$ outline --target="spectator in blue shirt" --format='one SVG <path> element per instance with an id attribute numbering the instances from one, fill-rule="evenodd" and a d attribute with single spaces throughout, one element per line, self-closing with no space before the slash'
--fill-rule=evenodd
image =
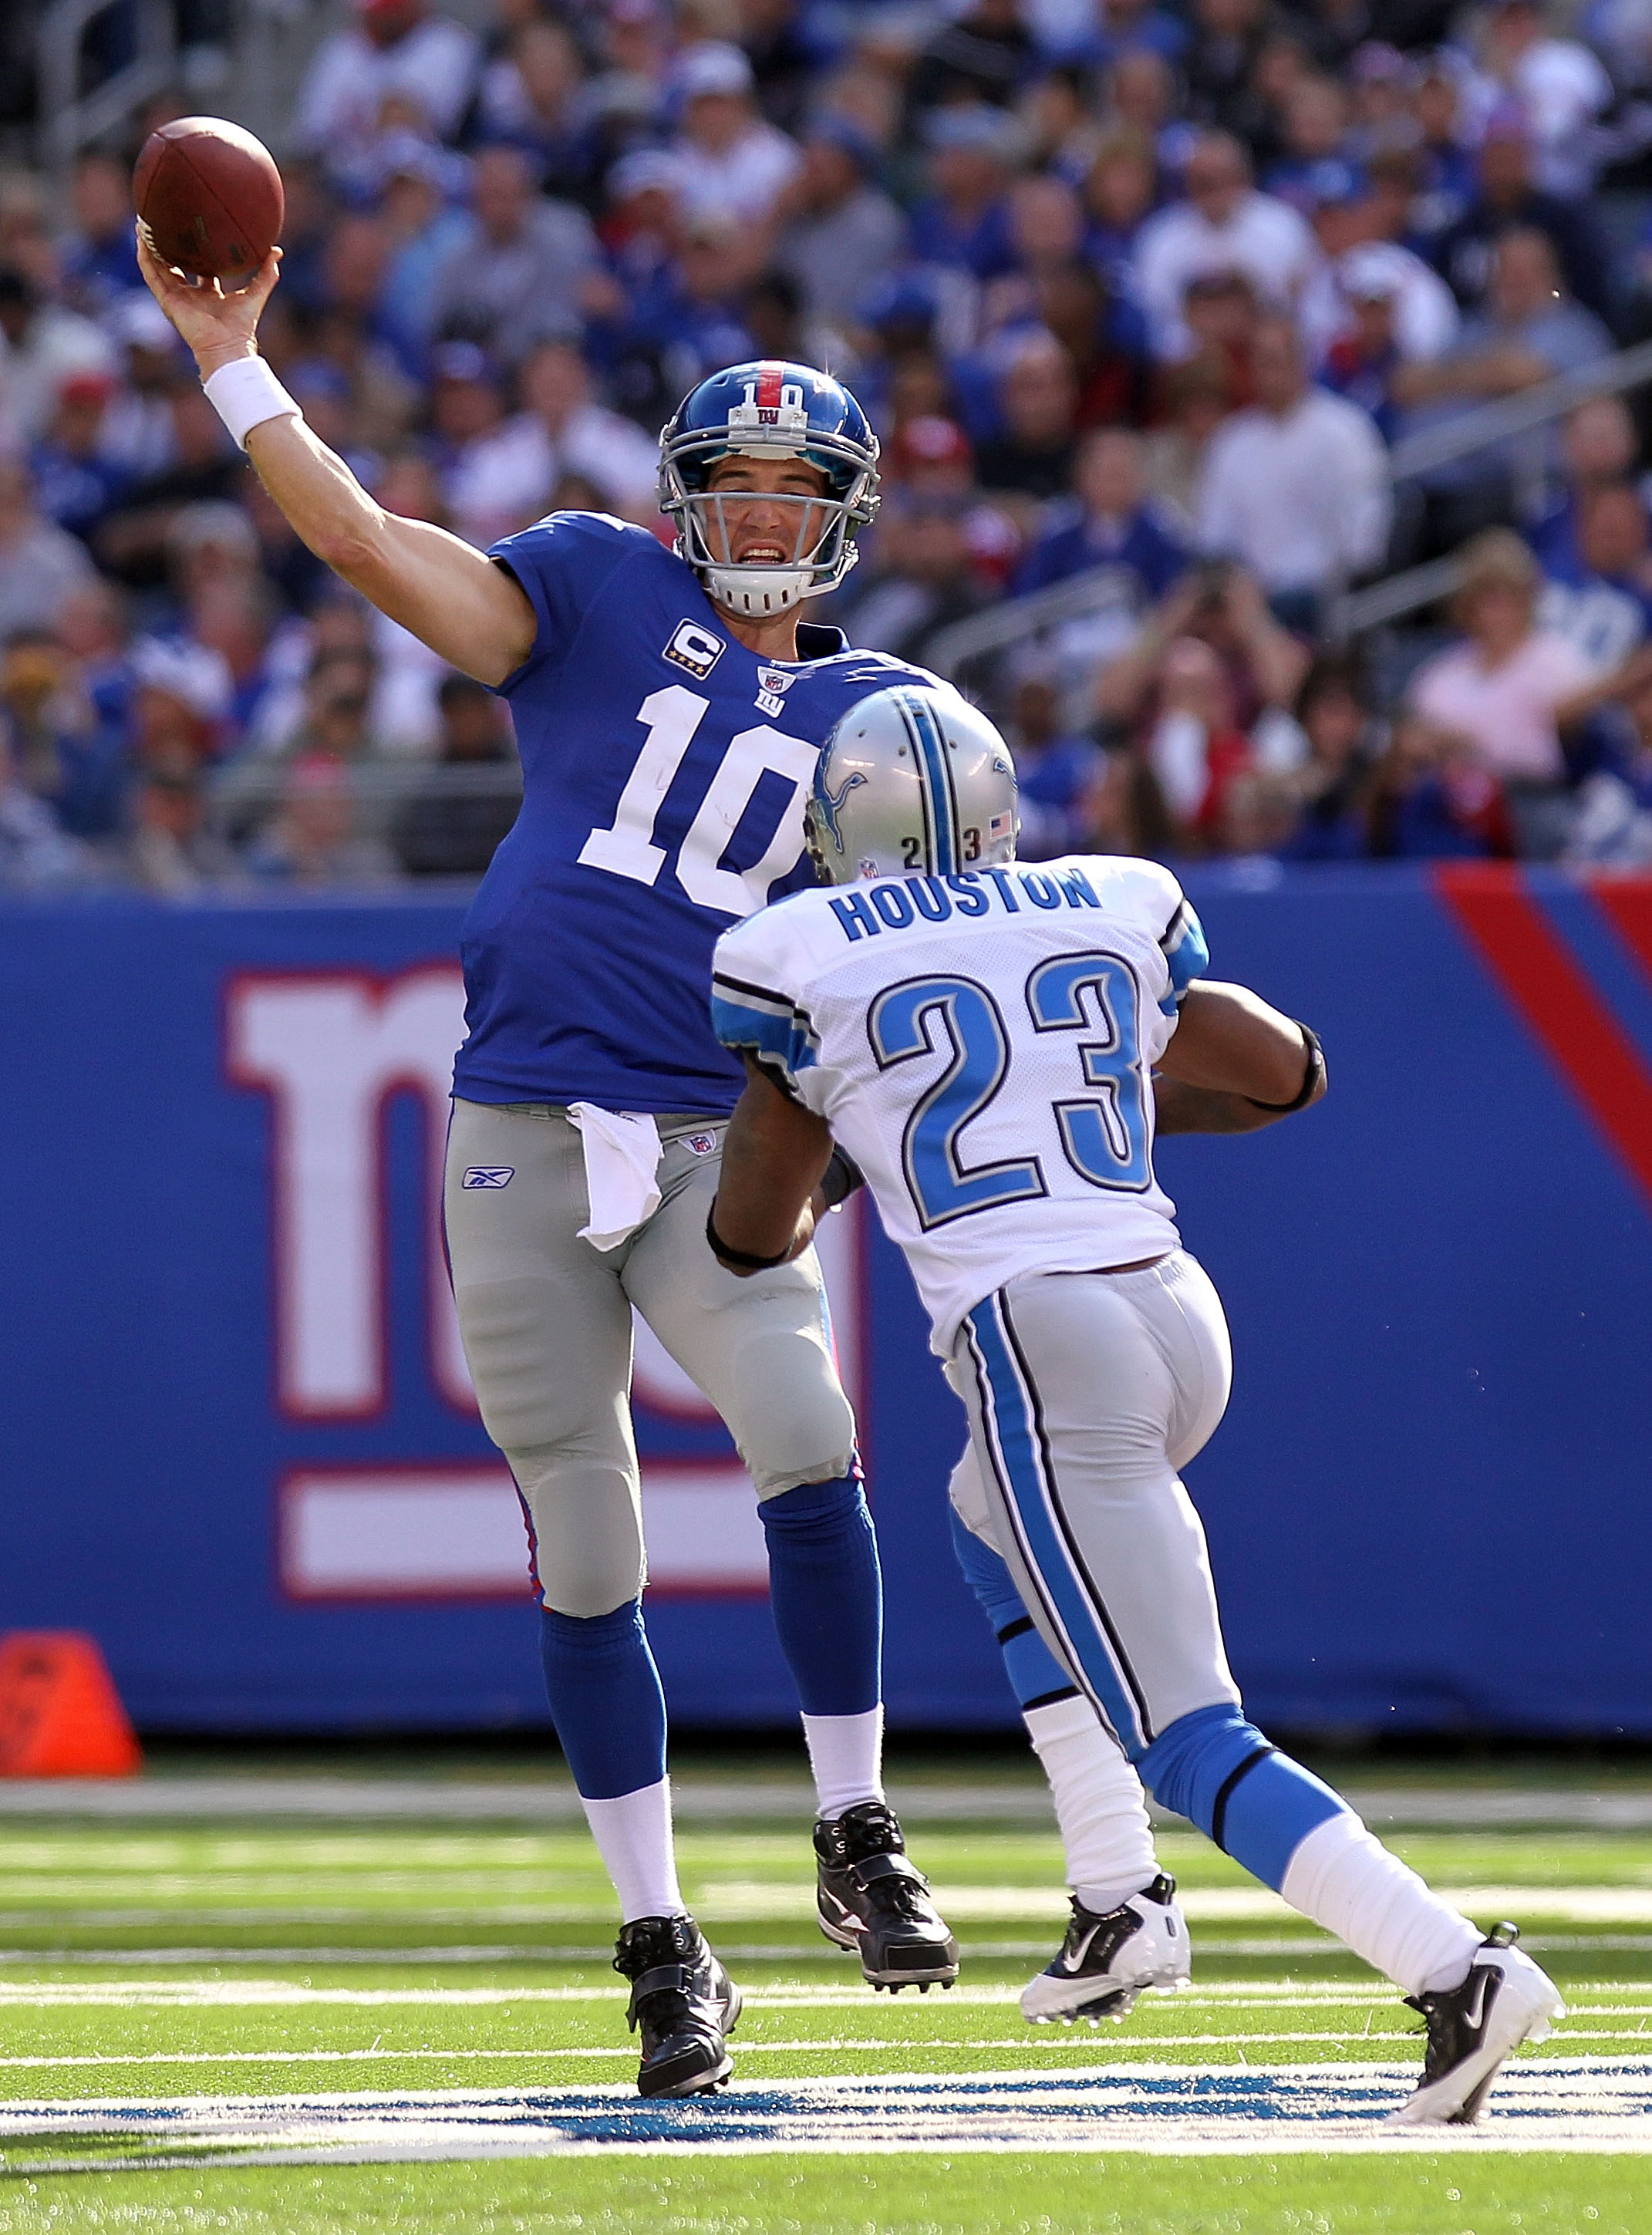
<path id="1" fill-rule="evenodd" d="M 1133 575 L 1139 606 L 1154 603 L 1187 567 L 1190 554 L 1174 529 L 1145 495 L 1145 469 L 1142 439 L 1128 429 L 1105 427 L 1089 433 L 1080 447 L 1076 470 L 1077 495 L 1063 505 L 1059 519 L 1027 553 L 1013 584 L 1018 594 L 1039 589 L 1105 564 L 1115 565 Z"/>
<path id="2" fill-rule="evenodd" d="M 924 131 L 930 150 L 928 170 L 931 192 L 913 211 L 910 239 L 911 253 L 917 263 L 963 268 L 984 282 L 1016 268 L 1007 198 L 1010 174 L 1008 156 L 1016 126 L 1003 113 L 984 107 L 941 109 L 928 119 Z"/>
<path id="3" fill-rule="evenodd" d="M 1014 752 L 1021 822 L 1018 853 L 1027 860 L 1048 860 L 1084 846 L 1088 832 L 1090 794 L 1105 770 L 1105 755 L 1091 738 L 1070 732 L 1063 723 L 1060 692 L 1052 678 L 1032 672 L 1024 676 L 1015 691 L 1012 705 L 1010 731 Z"/>
<path id="4" fill-rule="evenodd" d="M 77 160 L 70 188 L 75 228 L 64 245 L 61 259 L 62 293 L 69 307 L 89 318 L 99 318 L 122 296 L 143 292 L 144 285 L 136 260 L 129 168 L 124 161 L 105 152 L 88 150 Z"/>
<path id="5" fill-rule="evenodd" d="M 103 454 L 101 444 L 104 419 L 115 383 L 104 374 L 88 371 L 72 374 L 60 387 L 49 429 L 30 454 L 30 465 L 42 511 L 83 541 L 88 541 L 105 516 L 120 503 L 134 478 L 126 469 Z"/>

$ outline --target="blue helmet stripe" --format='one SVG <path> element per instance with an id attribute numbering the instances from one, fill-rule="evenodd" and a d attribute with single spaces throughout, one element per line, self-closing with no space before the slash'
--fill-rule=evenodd
<path id="1" fill-rule="evenodd" d="M 934 836 L 934 872 L 942 875 L 955 873 L 960 866 L 960 846 L 956 802 L 949 757 L 930 706 L 922 693 L 902 692 L 901 702 L 917 749 L 918 770 Z"/>

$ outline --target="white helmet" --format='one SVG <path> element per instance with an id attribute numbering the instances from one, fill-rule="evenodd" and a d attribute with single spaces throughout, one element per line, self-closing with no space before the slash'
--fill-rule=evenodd
<path id="1" fill-rule="evenodd" d="M 991 721 L 951 689 L 902 684 L 866 697 L 837 723 L 822 752 L 805 816 L 810 848 L 827 882 L 838 883 L 914 874 L 943 875 L 1013 860 L 1019 829 L 1016 778 L 1010 750 Z"/>

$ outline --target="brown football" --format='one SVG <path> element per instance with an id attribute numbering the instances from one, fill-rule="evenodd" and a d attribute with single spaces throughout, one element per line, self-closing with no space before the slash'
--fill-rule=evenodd
<path id="1" fill-rule="evenodd" d="M 201 279 L 242 279 L 258 270 L 280 234 L 285 215 L 284 191 L 279 169 L 266 148 L 251 133 L 226 120 L 197 115 L 167 123 L 150 134 L 140 154 L 134 174 L 134 200 L 137 215 L 161 260 Z"/>

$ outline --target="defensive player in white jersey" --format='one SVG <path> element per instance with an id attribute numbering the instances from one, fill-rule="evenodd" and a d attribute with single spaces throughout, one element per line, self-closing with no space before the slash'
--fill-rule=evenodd
<path id="1" fill-rule="evenodd" d="M 1207 957 L 1203 931 L 1171 874 L 1145 860 L 1074 856 L 1017 869 L 1014 781 L 1009 755 L 991 724 L 953 693 L 898 685 L 861 702 L 829 741 L 810 809 L 811 844 L 834 888 L 792 895 L 721 937 L 714 959 L 713 1013 L 720 1037 L 745 1058 L 749 1079 L 731 1129 L 707 1236 L 731 1270 L 783 1262 L 813 1232 L 811 1194 L 837 1142 L 865 1174 L 887 1230 L 905 1252 L 933 1323 L 933 1347 L 967 1410 L 981 1510 L 963 1518 L 989 1537 L 1046 1643 L 1157 1801 L 1190 1819 L 1249 1871 L 1400 1985 L 1427 2022 L 1425 2075 L 1395 2118 L 1417 2124 L 1472 2121 L 1511 2049 L 1546 2034 L 1561 1998 L 1504 1926 L 1486 1938 L 1376 1840 L 1345 1802 L 1249 1724 L 1225 1657 L 1202 1526 L 1176 1470 L 1213 1432 L 1228 1399 L 1231 1357 L 1219 1299 L 1181 1241 L 1153 1169 L 1154 1073 L 1281 1111 L 1317 1099 L 1326 1078 L 1316 1038 L 1242 987 L 1199 983 Z M 966 829 L 983 834 L 976 867 L 964 867 Z M 1141 1911 L 1165 1907 L 1150 1879 L 1136 1894 Z"/>

